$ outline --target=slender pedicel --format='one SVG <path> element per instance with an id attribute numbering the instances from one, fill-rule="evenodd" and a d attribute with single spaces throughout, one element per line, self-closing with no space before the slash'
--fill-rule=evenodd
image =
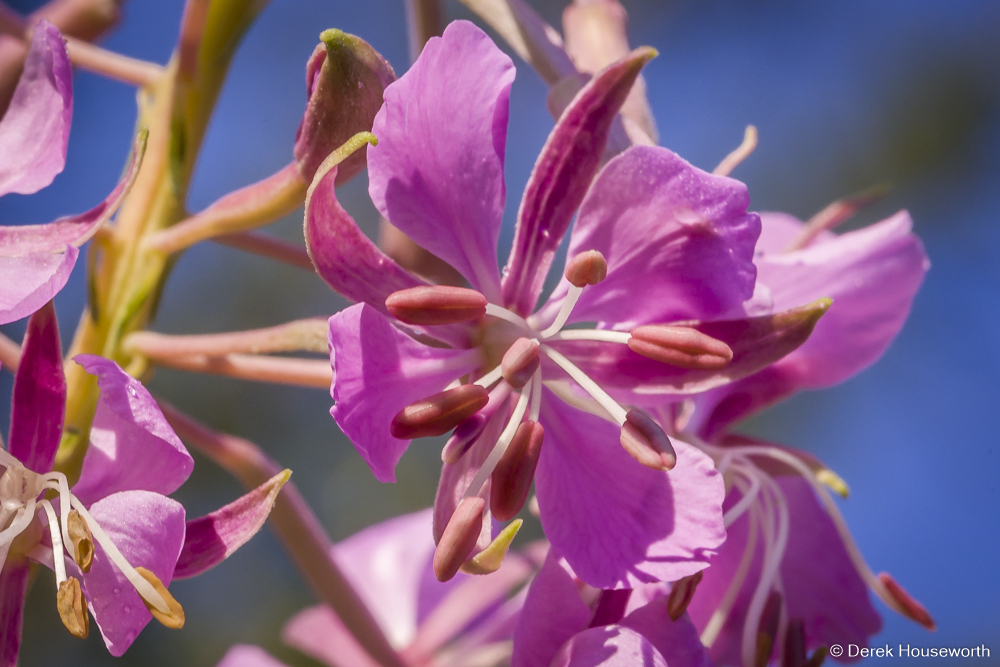
<path id="1" fill-rule="evenodd" d="M 397 291 L 391 294 L 385 301 L 386 308 L 395 318 L 405 323 L 415 325 L 437 325 L 459 323 L 478 319 L 487 313 L 487 298 L 476 290 L 460 287 L 436 285 L 427 285 Z"/>
<path id="2" fill-rule="evenodd" d="M 516 390 L 522 389 L 533 376 L 540 365 L 539 346 L 537 341 L 523 337 L 518 339 L 510 346 L 502 358 L 501 367 L 502 376 L 511 387 Z"/>
<path id="3" fill-rule="evenodd" d="M 450 431 L 484 407 L 490 399 L 487 390 L 479 385 L 466 384 L 439 393 L 416 402 L 402 409 L 393 419 L 390 425 L 390 432 L 394 438 L 409 439 L 442 435 Z"/>
<path id="4" fill-rule="evenodd" d="M 684 614 L 694 595 L 697 587 L 703 577 L 703 572 L 700 571 L 695 574 L 685 577 L 673 583 L 671 587 L 667 602 L 667 606 L 668 614 L 673 621 L 677 621 Z"/>
<path id="5" fill-rule="evenodd" d="M 683 327 L 660 325 L 645 325 L 634 328 L 627 344 L 631 350 L 641 355 L 659 362 L 693 370 L 719 370 L 729 364 L 733 357 L 733 351 L 726 343 L 689 327 Z"/>
<path id="6" fill-rule="evenodd" d="M 471 496 L 462 499 L 445 528 L 435 551 L 432 565 L 436 578 L 443 582 L 452 579 L 469 556 L 475 547 L 482 530 L 483 512 L 486 506 L 486 500 L 477 496 Z"/>
<path id="7" fill-rule="evenodd" d="M 530 491 L 544 435 L 544 428 L 540 423 L 533 421 L 525 421 L 519 425 L 509 445 L 493 471 L 490 495 L 490 508 L 494 517 L 501 521 L 507 521 L 517 515 L 523 507 Z"/>
<path id="8" fill-rule="evenodd" d="M 621 430 L 620 441 L 624 449 L 634 458 L 643 465 L 653 469 L 667 471 L 672 469 L 676 464 L 676 454 L 668 437 L 650 416 L 640 409 L 632 409 L 627 413 L 626 418 Z"/>

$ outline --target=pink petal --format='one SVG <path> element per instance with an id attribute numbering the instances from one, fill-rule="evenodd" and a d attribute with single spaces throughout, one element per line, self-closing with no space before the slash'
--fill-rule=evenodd
<path id="1" fill-rule="evenodd" d="M 656 54 L 648 47 L 634 51 L 605 69 L 587 83 L 560 116 L 537 160 L 526 188 L 519 211 L 513 246 L 503 280 L 504 304 L 524 316 L 529 315 L 534 309 L 555 253 L 598 169 L 605 149 L 612 124 L 645 63 Z"/>
<path id="2" fill-rule="evenodd" d="M 260 647 L 249 645 L 234 645 L 225 655 L 216 667 L 287 667 L 285 664 L 274 658 Z"/>
<path id="3" fill-rule="evenodd" d="M 28 468 L 40 474 L 50 472 L 61 439 L 65 408 L 66 388 L 56 314 L 51 300 L 29 319 L 22 352 L 22 359 L 15 377 L 8 451 Z"/>
<path id="4" fill-rule="evenodd" d="M 506 195 L 503 172 L 510 89 L 515 74 L 512 62 L 482 30 L 465 20 L 450 23 L 441 38 L 431 38 L 410 70 L 385 90 L 385 103 L 375 118 L 373 131 L 380 143 L 368 149 L 369 193 L 378 210 L 416 243 L 452 265 L 493 302 L 498 303 L 500 294 L 496 250 Z"/>
<path id="5" fill-rule="evenodd" d="M 54 25 L 43 20 L 35 26 L 30 47 L 21 76 L 6 113 L 0 122 L 0 195 L 11 193 L 31 194 L 48 185 L 64 168 L 72 114 L 72 71 L 62 36 Z"/>
<path id="6" fill-rule="evenodd" d="M 634 630 L 650 641 L 671 667 L 713 667 L 708 651 L 701 643 L 698 631 L 686 613 L 675 622 L 671 619 L 667 611 L 666 598 L 660 597 L 633 611 L 620 621 L 620 625 Z"/>
<path id="7" fill-rule="evenodd" d="M 379 663 L 365 651 L 329 606 L 318 605 L 306 609 L 296 615 L 286 624 L 282 633 L 282 638 L 285 643 L 320 662 L 331 667 L 379 667 Z"/>
<path id="8" fill-rule="evenodd" d="M 651 642 L 636 631 L 620 625 L 610 625 L 588 629 L 572 638 L 561 650 L 552 662 L 550 667 L 667 667 L 667 662 L 663 656 Z"/>
<path id="9" fill-rule="evenodd" d="M 9 256 L 4 254 L 4 249 L 0 246 L 0 325 L 18 320 L 31 314 L 56 295 L 66 285 L 79 253 L 78 248 L 67 246 L 63 254 L 43 252 L 19 256 Z"/>
<path id="10" fill-rule="evenodd" d="M 115 362 L 93 355 L 78 355 L 73 359 L 89 373 L 97 375 L 101 393 L 91 431 L 90 445 L 85 456 L 80 478 L 72 490 L 86 505 L 117 491 L 145 490 L 163 494 L 173 493 L 188 477 L 193 467 L 193 460 L 164 417 L 156 403 L 139 381 L 126 374 Z"/>
<path id="11" fill-rule="evenodd" d="M 478 351 L 435 348 L 419 343 L 393 327 L 389 320 L 366 304 L 359 304 L 344 310 L 330 318 L 329 340 L 334 377 L 331 393 L 335 403 L 330 413 L 371 468 L 377 479 L 384 482 L 395 482 L 394 468 L 410 442 L 394 438 L 389 431 L 391 420 L 404 406 L 443 390 L 453 380 L 475 369 L 480 363 Z"/>
<path id="12" fill-rule="evenodd" d="M 759 216 L 746 211 L 749 201 L 746 186 L 736 180 L 704 173 L 662 147 L 635 146 L 609 162 L 596 179 L 583 204 L 571 237 L 567 258 L 588 250 L 600 250 L 609 264 L 605 281 L 585 289 L 569 321 L 595 321 L 623 331 L 642 324 L 690 320 L 710 320 L 742 313 L 741 304 L 752 296 L 756 274 L 753 262 L 753 248 L 760 230 Z M 562 279 L 541 318 L 552 319 L 569 283 Z"/>
<path id="13" fill-rule="evenodd" d="M 30 570 L 29 563 L 22 557 L 9 556 L 0 572 L 0 667 L 16 667 L 20 647 L 24 605 Z"/>
<path id="14" fill-rule="evenodd" d="M 291 474 L 287 469 L 235 501 L 205 516 L 187 522 L 184 545 L 173 574 L 175 579 L 188 578 L 202 573 L 221 563 L 259 531 L 268 517 L 278 493 Z"/>
<path id="15" fill-rule="evenodd" d="M 615 424 L 570 407 L 546 390 L 541 419 L 546 431 L 535 479 L 543 528 L 553 547 L 562 553 L 578 576 L 588 584 L 603 589 L 630 588 L 651 581 L 674 581 L 704 569 L 725 538 L 721 507 L 725 491 L 723 483 L 710 458 L 682 441 L 672 441 L 678 457 L 676 467 L 668 473 L 645 468 L 625 452 L 619 442 L 620 428 Z"/>
<path id="16" fill-rule="evenodd" d="M 554 550 L 550 550 L 542 567 L 531 584 L 515 630 L 512 667 L 533 667 L 537 665 L 550 665 L 562 645 L 587 627 L 591 614 L 590 610 L 581 598 L 577 583 L 569 567 Z"/>
<path id="17" fill-rule="evenodd" d="M 99 500 L 90 507 L 90 512 L 132 566 L 147 568 L 165 584 L 169 585 L 184 540 L 185 528 L 185 514 L 183 506 L 171 499 L 150 491 L 123 491 Z M 110 560 L 99 544 L 95 544 L 95 552 L 90 572 L 83 575 L 82 584 L 92 612 L 111 655 L 121 656 L 152 617 L 132 585 Z"/>

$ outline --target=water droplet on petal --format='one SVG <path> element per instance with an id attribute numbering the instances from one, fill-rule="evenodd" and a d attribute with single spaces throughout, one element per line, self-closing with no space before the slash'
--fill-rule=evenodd
<path id="1" fill-rule="evenodd" d="M 124 605 L 122 609 L 123 612 L 126 613 L 130 613 L 131 611 L 131 607 L 128 605 Z"/>
<path id="2" fill-rule="evenodd" d="M 115 594 L 116 595 L 121 593 L 121 589 L 117 587 L 116 586 L 113 590 L 113 594 Z"/>

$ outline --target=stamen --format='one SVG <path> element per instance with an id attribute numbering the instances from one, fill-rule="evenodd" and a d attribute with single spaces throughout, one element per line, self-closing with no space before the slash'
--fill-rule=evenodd
<path id="1" fill-rule="evenodd" d="M 735 505 L 725 512 L 723 518 L 726 529 L 742 516 L 757 499 L 761 486 L 760 477 L 756 470 L 751 464 L 744 469 L 741 465 L 738 472 L 746 477 L 750 483 L 749 489 L 743 493 L 742 497 Z"/>
<path id="2" fill-rule="evenodd" d="M 760 578 L 747 611 L 747 619 L 744 627 L 742 653 L 744 665 L 753 664 L 757 651 L 758 631 L 765 607 L 777 579 L 787 543 L 789 520 L 788 510 L 783 495 L 771 479 L 765 478 L 763 482 L 761 510 L 764 514 L 765 555 Z M 771 522 L 777 518 L 777 526 Z"/>
<path id="3" fill-rule="evenodd" d="M 572 285 L 568 289 L 567 293 L 560 307 L 560 309 L 555 319 L 551 325 L 539 333 L 539 337 L 544 340 L 560 331 L 568 319 L 579 298 L 582 293 L 582 288 Z"/>
<path id="4" fill-rule="evenodd" d="M 575 255 L 567 264 L 565 275 L 566 279 L 574 286 L 580 288 L 590 285 L 596 285 L 606 278 L 608 267 L 607 262 L 603 254 L 596 250 L 591 250 Z"/>
<path id="5" fill-rule="evenodd" d="M 521 392 L 510 419 L 501 434 L 496 444 L 470 483 L 465 493 L 465 497 L 478 496 L 487 480 L 491 475 L 497 464 L 506 451 L 516 432 L 525 414 L 530 396 L 530 389 Z"/>
<path id="6" fill-rule="evenodd" d="M 858 193 L 833 202 L 809 219 L 800 233 L 783 252 L 789 252 L 801 249 L 811 244 L 814 239 L 823 232 L 831 230 L 850 218 L 862 209 L 883 199 L 889 192 L 891 188 L 888 184 L 882 183 Z"/>
<path id="7" fill-rule="evenodd" d="M 435 550 L 432 566 L 437 579 L 443 582 L 452 579 L 475 547 L 482 530 L 483 512 L 486 506 L 486 500 L 475 495 L 462 499 L 449 521 Z"/>
<path id="8" fill-rule="evenodd" d="M 14 518 L 9 526 L 0 533 L 0 547 L 8 545 L 19 535 L 25 530 L 34 518 L 36 506 L 36 502 L 34 498 L 30 498 L 22 507 L 16 510 Z"/>
<path id="9" fill-rule="evenodd" d="M 741 560 L 725 594 L 700 635 L 700 641 L 707 648 L 711 648 L 718 637 L 745 581 L 755 553 L 758 534 L 757 530 L 759 520 L 756 512 L 751 512 L 748 516 L 749 521 L 748 532 L 748 539 Z"/>
<path id="10" fill-rule="evenodd" d="M 68 631 L 74 636 L 81 639 L 86 639 L 89 634 L 89 617 L 79 581 L 74 577 L 70 577 L 59 584 L 57 592 L 57 609 L 61 620 Z M 58 561 L 59 557 L 53 560 Z"/>
<path id="11" fill-rule="evenodd" d="M 505 320 L 517 326 L 527 335 L 533 335 L 533 331 L 526 320 L 510 310 L 488 302 L 486 306 L 486 314 L 501 319 Z"/>
<path id="12" fill-rule="evenodd" d="M 625 424 L 627 412 L 591 378 L 563 355 L 548 345 L 542 345 L 541 349 L 549 358 L 563 369 L 568 375 L 600 404 L 619 425 Z"/>
<path id="13" fill-rule="evenodd" d="M 712 173 L 716 175 L 727 176 L 753 152 L 757 145 L 758 141 L 758 132 L 755 126 L 749 124 L 745 130 L 744 138 L 739 147 L 724 158 Z"/>
<path id="14" fill-rule="evenodd" d="M 446 443 L 442 451 L 441 456 L 444 463 L 452 464 L 456 463 L 479 437 L 484 431 L 487 421 L 485 416 L 480 412 L 460 424 Z"/>
<path id="15" fill-rule="evenodd" d="M 586 329 L 573 329 L 569 330 L 561 330 L 545 338 L 546 342 L 553 341 L 578 340 L 589 340 L 627 344 L 631 338 L 631 334 L 627 332 L 622 332 L 610 330 Z"/>
<path id="16" fill-rule="evenodd" d="M 676 465 L 677 457 L 669 438 L 650 416 L 638 408 L 629 411 L 626 416 L 626 420 L 621 429 L 620 440 L 622 446 L 632 457 L 645 466 L 656 470 L 669 471 Z"/>
<path id="17" fill-rule="evenodd" d="M 516 340 L 508 349 L 502 359 L 501 366 L 503 378 L 516 390 L 522 389 L 533 376 L 540 365 L 539 346 L 537 341 L 523 337 Z"/>
<path id="18" fill-rule="evenodd" d="M 185 615 L 182 607 L 169 592 L 158 577 L 146 568 L 136 566 L 135 571 L 166 601 L 167 611 L 163 612 L 143 596 L 143 602 L 154 618 L 167 628 L 174 629 L 181 629 L 185 623 Z"/>
<path id="19" fill-rule="evenodd" d="M 897 604 L 896 609 L 902 614 L 932 631 L 936 630 L 936 624 L 926 609 L 915 599 L 887 573 L 883 572 L 877 575 L 879 580 L 884 586 L 891 597 Z"/>
<path id="20" fill-rule="evenodd" d="M 45 512 L 52 542 L 53 560 L 53 567 L 55 574 L 57 585 L 61 585 L 67 578 L 64 557 L 65 557 L 63 544 L 60 532 L 59 521 L 51 504 L 47 499 L 43 499 L 38 503 Z"/>
<path id="21" fill-rule="evenodd" d="M 502 377 L 502 366 L 499 365 L 473 383 L 477 385 L 486 388 L 490 387 Z"/>
<path id="22" fill-rule="evenodd" d="M 697 587 L 703 577 L 703 572 L 699 570 L 696 574 L 685 577 L 673 583 L 671 587 L 667 602 L 667 610 L 671 620 L 677 622 L 685 612 L 693 598 Z"/>
<path id="23" fill-rule="evenodd" d="M 530 408 L 529 415 L 529 419 L 535 422 L 539 421 L 542 396 L 542 375 L 539 369 L 535 374 L 532 379 Z"/>
<path id="24" fill-rule="evenodd" d="M 438 325 L 451 324 L 475 320 L 485 315 L 487 311 L 487 298 L 479 292 L 468 288 L 440 285 L 427 285 L 397 291 L 391 294 L 385 301 L 386 308 L 395 318 L 405 323 L 415 325 Z"/>
<path id="25" fill-rule="evenodd" d="M 727 344 L 692 328 L 660 325 L 643 325 L 632 330 L 628 345 L 631 350 L 650 359 L 682 368 L 698 370 L 717 370 L 725 367 L 732 360 L 733 351 Z"/>
<path id="26" fill-rule="evenodd" d="M 394 438 L 409 439 L 442 435 L 450 431 L 484 407 L 489 399 L 487 389 L 475 384 L 465 384 L 453 389 L 443 391 L 414 403 L 402 409 L 393 419 L 390 425 L 390 432 Z"/>
<path id="27" fill-rule="evenodd" d="M 509 445 L 497 464 L 491 476 L 490 508 L 494 517 L 501 521 L 507 521 L 517 515 L 522 509 L 530 491 L 544 435 L 544 428 L 539 422 L 527 421 L 519 425 Z"/>
<path id="28" fill-rule="evenodd" d="M 94 553 L 93 537 L 85 522 L 75 509 L 69 512 L 67 532 L 70 542 L 73 546 L 72 556 L 83 573 L 88 573 L 91 567 Z"/>

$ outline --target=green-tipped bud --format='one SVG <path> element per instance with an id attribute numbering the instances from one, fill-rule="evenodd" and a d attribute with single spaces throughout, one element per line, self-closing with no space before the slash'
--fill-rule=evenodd
<path id="1" fill-rule="evenodd" d="M 308 103 L 296 137 L 294 157 L 304 178 L 309 182 L 327 156 L 357 133 L 370 131 L 376 114 L 382 105 L 384 90 L 396 77 L 392 67 L 378 52 L 362 39 L 335 29 L 323 31 L 320 37 L 322 43 L 317 46 L 307 65 L 307 85 Z M 346 182 L 366 167 L 366 151 L 358 151 L 338 166 L 337 184 Z"/>

